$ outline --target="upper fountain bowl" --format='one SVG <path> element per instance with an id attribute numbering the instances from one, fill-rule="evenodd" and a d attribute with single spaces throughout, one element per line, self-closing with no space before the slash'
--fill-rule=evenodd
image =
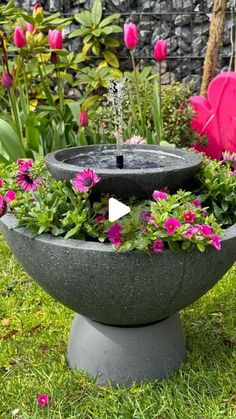
<path id="1" fill-rule="evenodd" d="M 124 165 L 124 169 L 116 169 L 116 145 L 93 145 L 91 146 L 81 146 L 60 150 L 46 155 L 45 162 L 52 175 L 57 179 L 69 181 L 74 177 L 76 173 L 82 171 L 86 168 L 92 168 L 100 176 L 101 180 L 94 188 L 94 192 L 97 196 L 102 193 L 108 193 L 120 199 L 126 199 L 133 196 L 139 199 L 150 199 L 153 190 L 168 187 L 170 191 L 174 192 L 181 187 L 187 187 L 191 182 L 193 176 L 200 166 L 202 161 L 201 156 L 196 153 L 174 148 L 151 145 L 123 145 Z"/>

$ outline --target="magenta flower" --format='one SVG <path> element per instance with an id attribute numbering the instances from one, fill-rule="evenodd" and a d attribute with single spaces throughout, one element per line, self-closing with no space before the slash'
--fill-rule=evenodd
<path id="1" fill-rule="evenodd" d="M 1 194 L 0 196 L 0 217 L 1 217 L 5 214 L 7 207 L 6 202 L 3 196 Z"/>
<path id="2" fill-rule="evenodd" d="M 19 168 L 19 170 L 16 178 L 18 184 L 21 188 L 23 190 L 27 192 L 33 191 L 37 190 L 38 186 L 42 184 L 44 179 L 38 178 L 35 179 L 31 172 L 30 171 L 30 167 L 31 169 L 33 163 L 32 159 L 28 159 L 28 160 L 23 161 L 19 164 L 18 162 Z"/>
<path id="3" fill-rule="evenodd" d="M 88 114 L 86 110 L 81 110 L 80 112 L 79 125 L 82 126 L 87 126 L 88 124 Z"/>
<path id="4" fill-rule="evenodd" d="M 5 197 L 6 202 L 10 203 L 11 202 L 15 200 L 16 198 L 16 194 L 14 190 L 10 190 L 6 192 Z"/>
<path id="5" fill-rule="evenodd" d="M 155 253 L 159 253 L 163 251 L 164 247 L 164 244 L 162 239 L 161 238 L 157 238 L 159 239 L 156 239 L 153 243 L 151 247 L 151 251 Z"/>
<path id="6" fill-rule="evenodd" d="M 26 39 L 24 31 L 21 26 L 17 26 L 15 29 L 14 34 L 14 43 L 16 47 L 21 48 L 25 47 L 26 45 Z"/>
<path id="7" fill-rule="evenodd" d="M 138 43 L 138 31 L 137 26 L 133 23 L 127 23 L 129 24 L 124 24 L 124 40 L 125 44 L 128 49 L 134 49 L 137 47 Z"/>
<path id="8" fill-rule="evenodd" d="M 164 224 L 164 228 L 165 228 L 168 235 L 173 235 L 177 229 L 178 228 L 182 225 L 181 224 L 176 218 L 170 218 L 166 220 Z"/>
<path id="9" fill-rule="evenodd" d="M 112 244 L 112 245 L 116 246 L 120 246 L 122 242 L 122 237 L 121 233 L 122 227 L 120 224 L 117 223 L 108 229 L 107 234 L 109 240 Z"/>
<path id="10" fill-rule="evenodd" d="M 212 227 L 208 226 L 210 225 L 203 224 L 199 226 L 200 231 L 202 235 L 202 236 L 206 237 L 210 237 L 213 233 L 213 231 Z"/>
<path id="11" fill-rule="evenodd" d="M 100 214 L 95 217 L 95 221 L 99 224 L 105 223 L 103 222 L 107 219 L 106 218 L 103 214 Z"/>
<path id="12" fill-rule="evenodd" d="M 214 246 L 216 250 L 219 250 L 217 251 L 221 250 L 221 240 L 218 234 L 216 232 L 214 235 L 213 233 L 212 239 L 210 243 L 210 244 Z"/>
<path id="13" fill-rule="evenodd" d="M 157 61 L 162 61 L 166 60 L 167 54 L 167 41 L 165 40 L 158 40 L 155 45 L 154 48 L 154 59 Z"/>
<path id="14" fill-rule="evenodd" d="M 194 222 L 196 218 L 196 214 L 191 211 L 187 211 L 189 212 L 186 212 L 183 214 L 185 222 L 188 223 L 192 223 Z"/>
<path id="15" fill-rule="evenodd" d="M 28 22 L 25 22 L 25 26 L 27 31 L 31 33 L 33 33 L 35 29 L 35 26 L 32 24 Z"/>
<path id="16" fill-rule="evenodd" d="M 100 178 L 92 169 L 86 169 L 82 172 L 77 173 L 73 181 L 73 184 L 75 191 L 84 192 L 88 192 L 95 184 L 99 182 Z"/>
<path id="17" fill-rule="evenodd" d="M 0 178 L 0 189 L 2 187 L 4 182 L 2 178 Z"/>
<path id="18" fill-rule="evenodd" d="M 62 49 L 63 47 L 63 39 L 62 32 L 59 30 L 55 29 L 53 30 L 49 30 L 48 37 L 48 39 L 49 45 L 51 49 Z"/>
<path id="19" fill-rule="evenodd" d="M 184 232 L 183 232 L 182 236 L 187 239 L 191 239 L 193 236 L 194 235 L 199 231 L 198 227 L 188 227 L 186 231 Z"/>
<path id="20" fill-rule="evenodd" d="M 5 71 L 3 71 L 2 74 L 2 86 L 4 89 L 8 89 L 12 86 L 13 82 L 13 78 L 11 74 L 9 72 Z"/>
<path id="21" fill-rule="evenodd" d="M 197 207 L 201 208 L 201 201 L 200 200 L 196 198 L 196 199 L 193 200 L 193 204 Z"/>
<path id="22" fill-rule="evenodd" d="M 156 224 L 154 217 L 149 213 L 147 211 L 143 211 L 141 215 L 142 222 L 143 221 L 153 224 Z"/>
<path id="23" fill-rule="evenodd" d="M 40 404 L 43 408 L 44 407 L 49 403 L 49 396 L 46 394 L 41 394 L 37 397 L 37 401 L 39 405 Z"/>
<path id="24" fill-rule="evenodd" d="M 152 195 L 153 199 L 156 200 L 165 200 L 167 197 L 167 193 L 164 192 L 159 190 L 154 190 L 153 194 Z"/>

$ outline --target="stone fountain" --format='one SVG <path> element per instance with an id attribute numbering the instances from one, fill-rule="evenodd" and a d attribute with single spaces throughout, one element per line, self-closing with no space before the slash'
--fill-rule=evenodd
<path id="1" fill-rule="evenodd" d="M 54 237 L 48 233 L 32 240 L 30 231 L 25 228 L 12 229 L 16 221 L 14 215 L 8 214 L 0 219 L 1 229 L 6 240 L 18 260 L 33 279 L 53 297 L 76 312 L 69 339 L 67 357 L 70 367 L 87 371 L 91 377 L 97 377 L 98 382 L 104 385 L 110 382 L 114 385 L 124 386 L 136 382 L 165 378 L 178 369 L 186 358 L 185 339 L 178 312 L 202 296 L 223 276 L 236 260 L 236 224 L 227 229 L 222 240 L 222 250 L 216 253 L 215 249 L 209 248 L 203 255 L 197 249 L 190 253 L 182 251 L 178 254 L 174 254 L 169 250 L 165 250 L 160 254 L 147 254 L 138 251 L 124 252 L 115 252 L 110 244 Z M 95 193 L 108 192 L 119 198 L 126 198 L 133 195 L 143 199 L 150 198 L 152 191 L 163 186 L 169 186 L 172 191 L 191 183 L 193 175 L 201 163 L 201 157 L 195 153 L 155 146 L 124 147 L 124 169 L 116 169 L 113 165 L 112 155 L 114 146 L 87 146 L 58 151 L 46 156 L 45 160 L 51 172 L 56 178 L 69 180 L 81 169 L 90 166 L 101 176 L 101 181 L 95 187 Z"/>

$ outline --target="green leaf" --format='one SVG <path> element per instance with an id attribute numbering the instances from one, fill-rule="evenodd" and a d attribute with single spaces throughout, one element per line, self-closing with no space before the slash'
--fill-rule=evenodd
<path id="1" fill-rule="evenodd" d="M 91 12 L 92 21 L 95 25 L 99 25 L 100 21 L 101 23 L 102 13 L 102 4 L 100 0 L 95 0 L 92 9 L 92 14 Z"/>
<path id="2" fill-rule="evenodd" d="M 38 123 L 36 115 L 35 116 L 34 112 L 29 112 L 29 113 L 26 120 L 26 136 L 28 147 L 32 150 L 36 151 L 37 152 L 39 151 L 40 139 L 41 138 L 39 130 L 37 128 Z"/>
<path id="3" fill-rule="evenodd" d="M 88 11 L 84 11 L 80 13 L 75 15 L 75 20 L 79 23 L 80 23 L 84 26 L 92 26 L 93 22 L 91 13 Z"/>
<path id="4" fill-rule="evenodd" d="M 112 15 L 107 17 L 100 22 L 99 27 L 101 28 L 105 28 L 103 27 L 107 26 L 114 21 L 120 18 L 121 15 L 118 13 Z"/>
<path id="5" fill-rule="evenodd" d="M 100 42 L 108 47 L 119 47 L 120 43 L 118 39 L 108 36 L 105 36 L 103 41 L 102 39 Z"/>
<path id="6" fill-rule="evenodd" d="M 119 62 L 115 54 L 110 51 L 106 51 L 104 54 L 104 57 L 108 64 L 113 67 L 118 68 L 119 66 Z"/>
<path id="7" fill-rule="evenodd" d="M 78 36 L 84 36 L 90 34 L 91 30 L 90 28 L 81 28 L 76 30 L 75 30 L 70 33 L 68 37 L 71 38 L 77 37 Z"/>
<path id="8" fill-rule="evenodd" d="M 101 35 L 102 31 L 101 29 L 97 29 L 93 31 L 92 30 L 92 34 L 96 37 L 99 37 Z"/>
<path id="9" fill-rule="evenodd" d="M 15 161 L 19 158 L 25 156 L 25 151 L 23 147 L 21 146 L 19 137 L 15 130 L 14 129 L 9 123 L 2 119 L 0 119 L 0 142 L 2 146 L 6 153 L 3 157 L 6 158 L 6 154 L 9 156 L 9 160 L 14 161 Z"/>
<path id="10" fill-rule="evenodd" d="M 97 101 L 102 99 L 102 96 L 96 95 L 92 95 L 94 96 L 91 96 L 86 99 L 85 100 L 82 105 L 83 110 L 87 110 L 90 107 L 94 105 Z"/>

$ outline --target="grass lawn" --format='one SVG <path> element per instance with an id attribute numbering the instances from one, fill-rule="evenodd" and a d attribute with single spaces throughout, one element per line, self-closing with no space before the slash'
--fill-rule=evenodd
<path id="1" fill-rule="evenodd" d="M 62 418 L 69 419 L 114 419 L 175 419 L 236 418 L 236 294 L 235 290 L 236 266 L 206 295 L 202 299 L 183 311 L 182 315 L 187 338 L 188 360 L 177 373 L 168 379 L 161 382 L 144 383 L 141 387 L 133 385 L 130 389 L 101 388 L 83 373 L 73 372 L 68 369 L 65 357 L 67 340 L 73 313 L 52 299 L 31 280 L 17 263 L 4 241 L 0 239 L 0 325 L 1 339 L 0 362 L 0 418 L 31 419 L 58 419 Z M 47 393 L 50 398 L 49 404 L 44 408 L 36 404 L 36 397 L 41 393 Z"/>

